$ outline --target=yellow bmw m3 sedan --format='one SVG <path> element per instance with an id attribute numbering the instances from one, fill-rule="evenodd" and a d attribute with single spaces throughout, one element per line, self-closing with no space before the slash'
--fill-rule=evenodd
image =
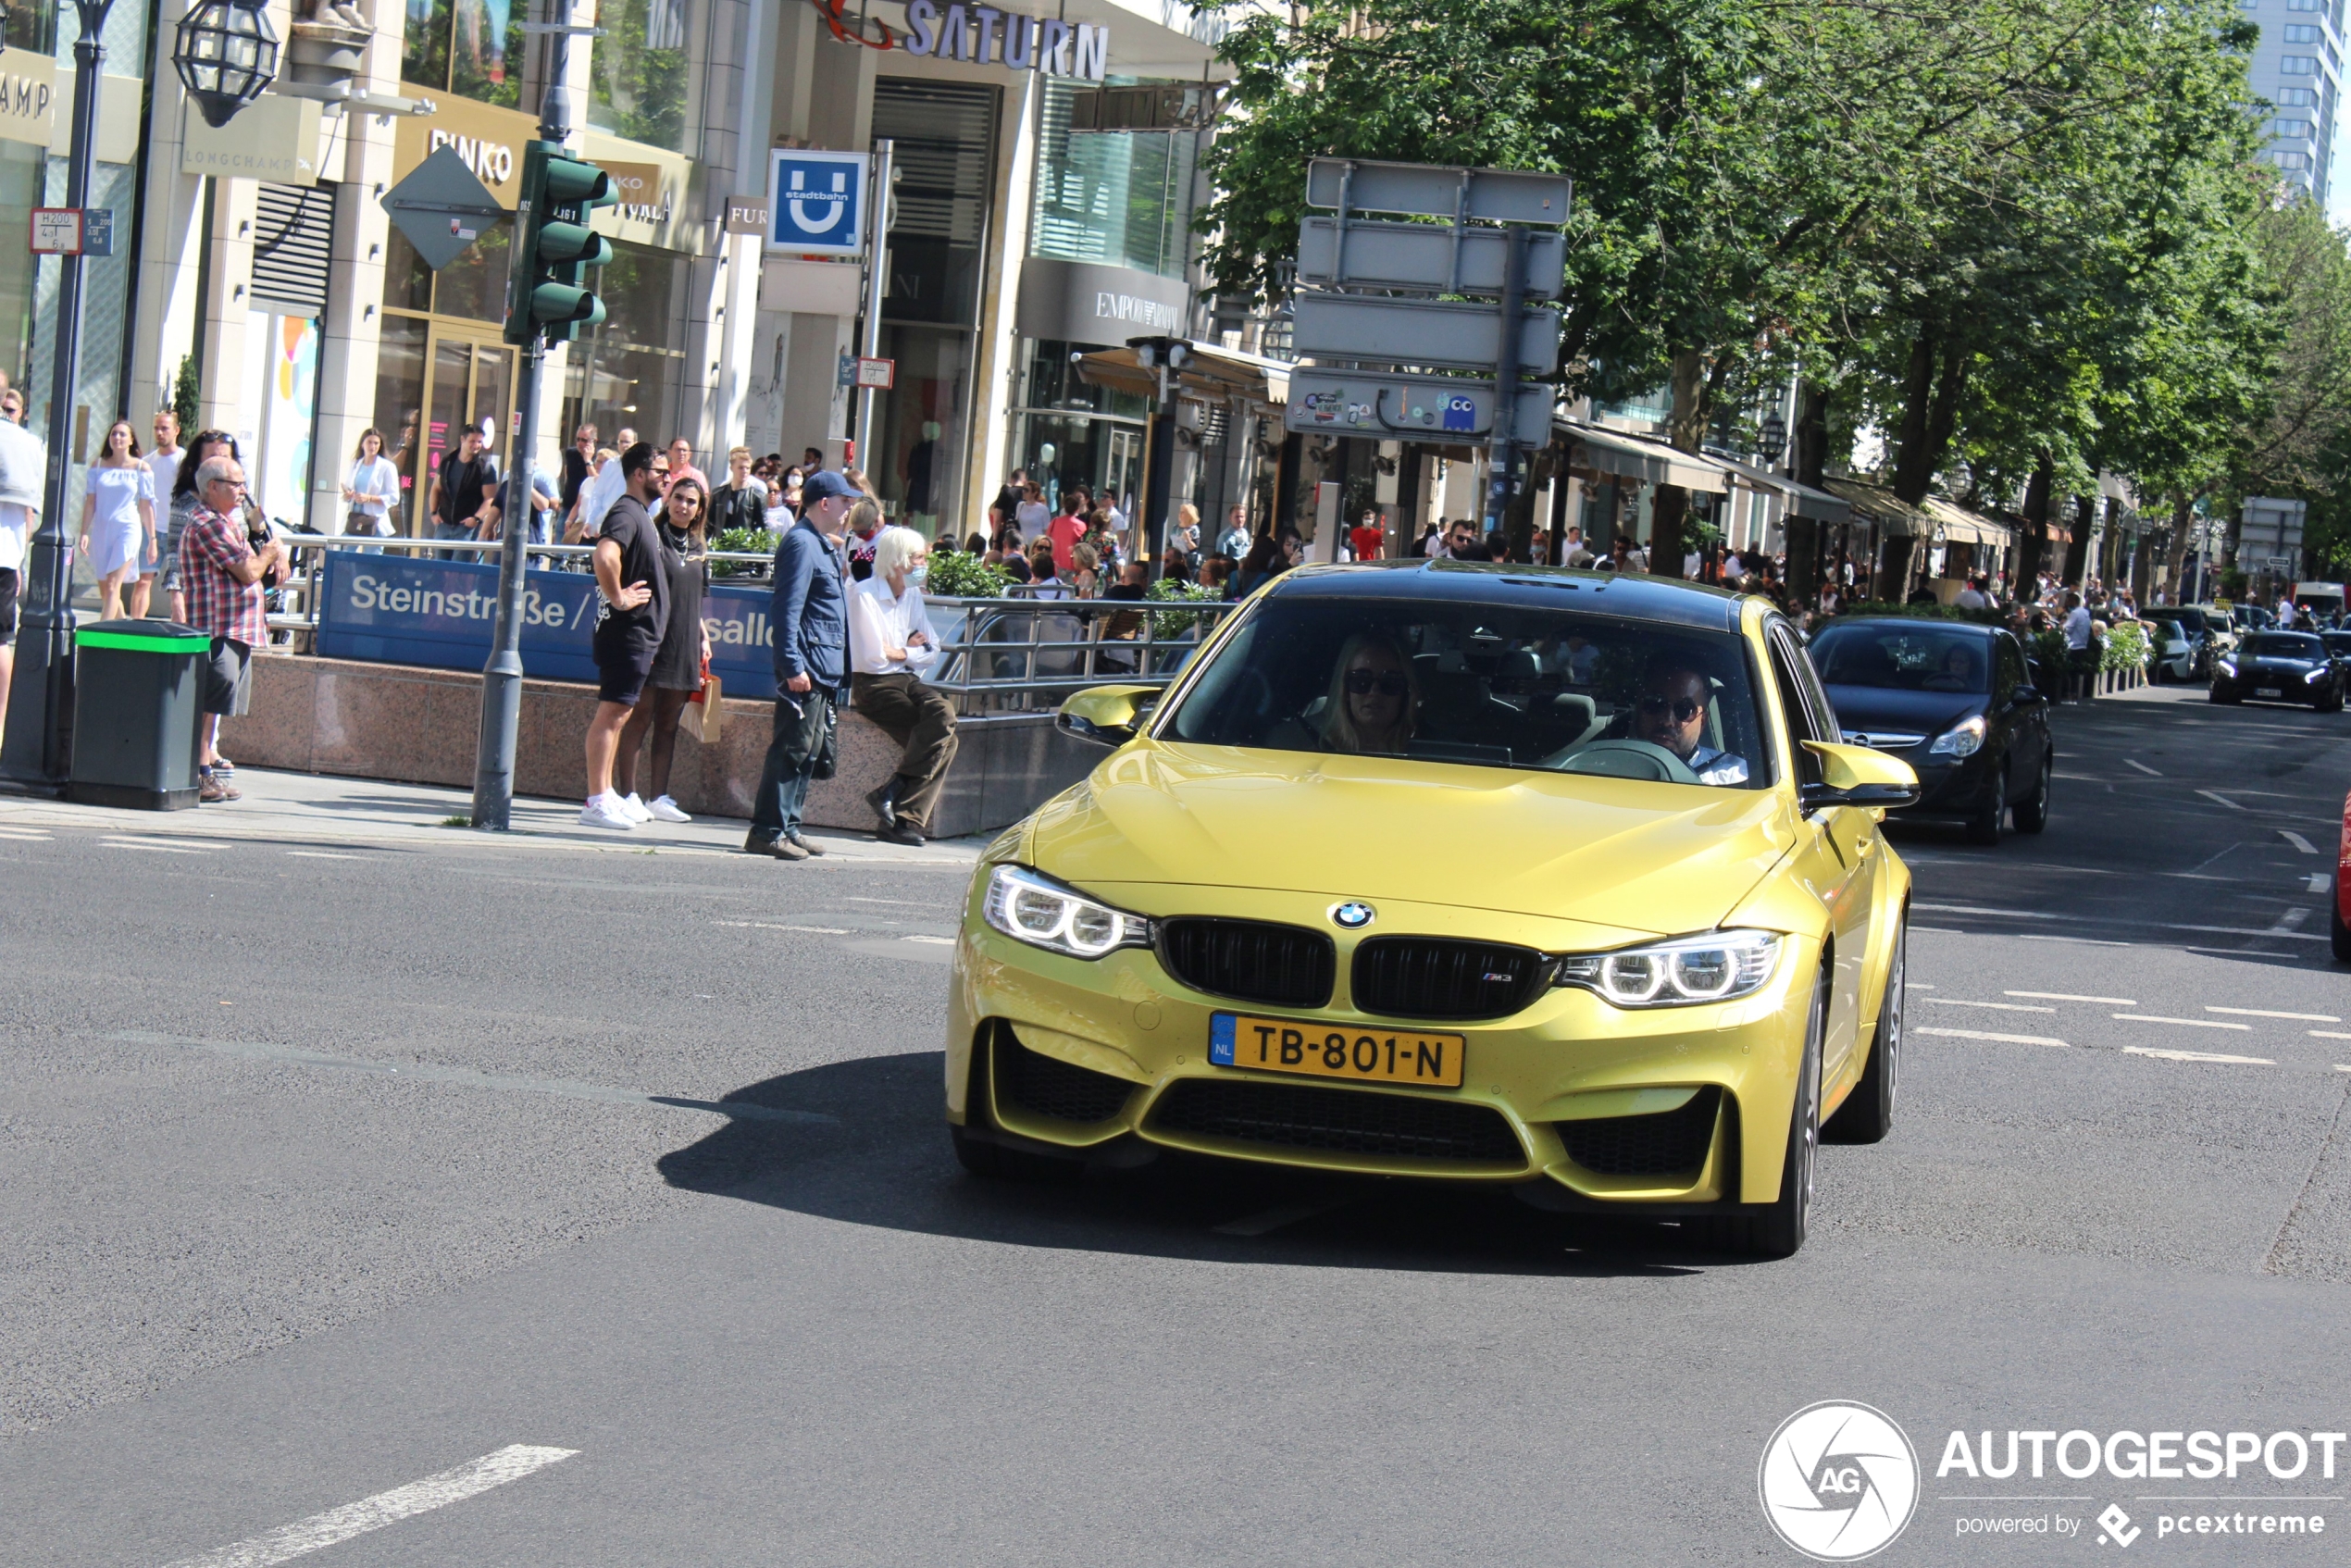
<path id="1" fill-rule="evenodd" d="M 1096 687 L 1063 705 L 1061 728 L 1112 749 L 1088 777 L 996 840 L 974 876 L 953 961 L 945 1106 L 958 1158 L 981 1176 L 1033 1175 L 1060 1160 L 1129 1166 L 1167 1149 L 1220 1160 L 1510 1187 L 1536 1207 L 1698 1222 L 1731 1250 L 1785 1257 L 1804 1241 L 1819 1140 L 1881 1140 L 1892 1126 L 1901 1059 L 1908 869 L 1881 834 L 1884 812 L 1916 799 L 1917 778 L 1897 758 L 1847 744 L 1794 628 L 1764 600 L 1638 575 L 1420 561 L 1290 571 L 1250 598 L 1166 688 Z"/>

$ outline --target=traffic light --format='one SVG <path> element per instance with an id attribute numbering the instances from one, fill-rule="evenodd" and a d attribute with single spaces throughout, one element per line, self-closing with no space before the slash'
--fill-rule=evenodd
<path id="1" fill-rule="evenodd" d="M 604 320 L 603 302 L 581 283 L 587 268 L 607 264 L 614 255 L 609 243 L 588 228 L 592 209 L 617 204 L 609 175 L 595 166 L 568 156 L 559 143 L 534 139 L 526 146 L 521 194 L 529 210 L 514 271 L 504 338 L 509 343 L 525 344 L 542 330 L 548 342 L 571 342 L 580 329 Z"/>

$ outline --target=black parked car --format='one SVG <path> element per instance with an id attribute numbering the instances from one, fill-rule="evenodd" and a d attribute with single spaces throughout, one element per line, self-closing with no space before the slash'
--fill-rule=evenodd
<path id="1" fill-rule="evenodd" d="M 2318 711 L 2339 712 L 2345 703 L 2346 671 L 2316 633 L 2262 629 L 2245 635 L 2235 651 L 2215 661 L 2209 697 L 2213 703 L 2238 703 L 2247 699 L 2307 703 Z"/>
<path id="2" fill-rule="evenodd" d="M 2009 816 L 2019 831 L 2037 833 L 2046 825 L 2054 755 L 2046 698 L 2030 682 L 2024 652 L 2014 636 L 2001 628 L 1903 617 L 1836 618 L 1815 633 L 1808 649 L 1831 698 L 1846 740 L 1899 755 L 1918 772 L 1923 790 L 1919 803 L 1901 812 L 1904 818 L 1956 818 L 1965 823 L 1972 841 L 1993 845 Z"/>

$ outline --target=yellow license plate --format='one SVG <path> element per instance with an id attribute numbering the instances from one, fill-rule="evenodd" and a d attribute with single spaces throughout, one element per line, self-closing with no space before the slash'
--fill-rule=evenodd
<path id="1" fill-rule="evenodd" d="M 1328 1024 L 1221 1014 L 1212 1015 L 1210 1061 L 1216 1065 L 1332 1078 L 1452 1088 L 1463 1082 L 1465 1038 L 1460 1034 L 1339 1027 Z"/>

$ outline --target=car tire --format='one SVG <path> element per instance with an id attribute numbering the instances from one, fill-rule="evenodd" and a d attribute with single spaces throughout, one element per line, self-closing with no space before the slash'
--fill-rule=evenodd
<path id="1" fill-rule="evenodd" d="M 1872 1144 L 1884 1140 L 1892 1127 L 1904 1039 L 1907 918 L 1906 911 L 1895 934 L 1885 995 L 1861 1076 L 1836 1113 L 1821 1127 L 1821 1141 L 1845 1144 Z"/>
<path id="2" fill-rule="evenodd" d="M 1826 1017 L 1829 981 L 1826 953 L 1822 954 L 1823 972 L 1815 991 L 1798 1070 L 1797 1091 L 1778 1196 L 1772 1203 L 1752 1206 L 1748 1213 L 1714 1221 L 1714 1238 L 1726 1251 L 1761 1258 L 1782 1259 L 1794 1255 L 1805 1242 L 1814 1188 L 1819 1134 L 1821 1054 Z"/>
<path id="3" fill-rule="evenodd" d="M 2351 964 L 2351 924 L 2346 924 L 2343 915 L 2340 892 L 2335 892 L 2331 902 L 2331 933 L 2332 956 L 2339 962 Z"/>
<path id="4" fill-rule="evenodd" d="M 1995 764 L 1991 787 L 1991 798 L 1985 808 L 1968 820 L 1966 831 L 1969 841 L 1981 846 L 1996 846 L 2000 840 L 2003 826 L 2008 814 L 2006 776 L 2008 767 L 2004 757 Z"/>
<path id="5" fill-rule="evenodd" d="M 2047 823 L 2053 770 L 2053 752 L 2045 752 L 2034 793 L 2025 800 L 2016 803 L 2011 809 L 2011 821 L 2017 831 L 2029 834 L 2038 834 L 2044 830 Z"/>

